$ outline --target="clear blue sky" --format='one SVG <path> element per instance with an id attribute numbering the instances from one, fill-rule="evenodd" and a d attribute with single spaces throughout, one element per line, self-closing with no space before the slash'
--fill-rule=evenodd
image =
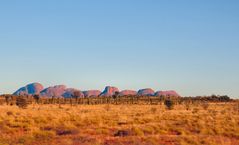
<path id="1" fill-rule="evenodd" d="M 226 94 L 235 97 L 239 97 L 239 0 L 138 0 L 63 0 L 8 0 L 10 1 L 0 1 L 0 93 L 11 93 L 20 87 L 32 82 L 39 82 L 46 86 L 58 84 L 63 84 L 83 90 L 92 89 L 102 89 L 107 85 L 117 86 L 121 89 L 136 89 L 150 87 L 156 90 L 176 90 L 182 95 L 197 95 Z"/>

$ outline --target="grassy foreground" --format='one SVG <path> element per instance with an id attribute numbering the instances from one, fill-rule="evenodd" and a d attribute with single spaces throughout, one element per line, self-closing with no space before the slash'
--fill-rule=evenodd
<path id="1" fill-rule="evenodd" d="M 239 144 L 239 103 L 226 103 L 214 104 L 201 104 L 188 106 L 184 105 L 176 105 L 173 110 L 166 110 L 164 105 L 85 105 L 71 106 L 65 105 L 60 107 L 57 105 L 32 105 L 25 109 L 20 109 L 15 106 L 10 106 L 4 105 L 0 106 L 0 145 L 17 144 L 41 145 L 60 144 L 67 145 L 76 144 L 115 144 L 143 144 L 147 145 L 170 144 L 223 144 L 234 145 Z"/>

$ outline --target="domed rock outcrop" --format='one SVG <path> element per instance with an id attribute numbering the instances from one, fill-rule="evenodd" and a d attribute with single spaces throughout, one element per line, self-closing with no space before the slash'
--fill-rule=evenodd
<path id="1" fill-rule="evenodd" d="M 158 91 L 156 92 L 150 88 L 142 89 L 141 89 L 137 92 L 133 90 L 124 90 L 120 92 L 118 88 L 110 86 L 105 87 L 104 91 L 102 92 L 98 90 L 90 90 L 81 92 L 80 90 L 72 88 L 68 88 L 64 85 L 58 85 L 44 89 L 43 87 L 44 86 L 39 83 L 31 83 L 19 89 L 15 92 L 14 91 L 13 95 L 31 95 L 38 94 L 42 97 L 63 97 L 68 98 L 73 96 L 75 91 L 76 92 L 78 93 L 77 96 L 82 97 L 94 97 L 101 96 L 108 97 L 112 96 L 117 92 L 119 92 L 119 96 L 135 95 L 142 96 L 169 96 L 180 97 L 180 96 L 177 92 L 172 90 L 170 91 Z"/>
<path id="2" fill-rule="evenodd" d="M 119 95 L 122 96 L 133 95 L 137 95 L 137 91 L 131 90 L 125 90 L 121 91 Z"/>
<path id="3" fill-rule="evenodd" d="M 49 87 L 45 89 L 42 91 L 41 92 L 41 96 L 48 97 L 54 97 L 52 96 L 57 97 L 62 97 L 62 96 L 64 93 L 66 89 L 66 86 L 64 85 L 56 85 L 58 86 Z"/>
<path id="4" fill-rule="evenodd" d="M 107 86 L 105 89 L 100 95 L 101 96 L 109 97 L 114 95 L 116 93 L 114 92 L 119 92 L 119 89 L 115 87 Z"/>
<path id="5" fill-rule="evenodd" d="M 180 97 L 180 96 L 176 91 L 170 90 L 172 91 L 157 91 L 155 94 L 155 96 L 169 96 Z"/>
<path id="6" fill-rule="evenodd" d="M 150 88 L 145 88 L 147 89 L 143 89 L 139 90 L 137 95 L 142 96 L 154 96 L 155 93 L 154 90 L 153 90 Z"/>
<path id="7" fill-rule="evenodd" d="M 20 89 L 13 93 L 13 95 L 30 95 L 39 94 L 44 88 L 42 84 L 38 83 L 31 83 L 33 84 L 29 84 L 24 87 L 20 88 Z"/>
<path id="8" fill-rule="evenodd" d="M 97 90 L 90 90 L 86 91 L 83 91 L 85 97 L 96 97 L 100 95 L 101 93 L 101 91 Z"/>
<path id="9" fill-rule="evenodd" d="M 80 90 L 72 88 L 67 88 L 63 94 L 61 96 L 65 98 L 70 98 L 74 96 L 75 94 L 73 93 L 79 93 L 77 95 L 79 96 L 77 97 L 83 98 L 84 96 L 84 95 Z"/>

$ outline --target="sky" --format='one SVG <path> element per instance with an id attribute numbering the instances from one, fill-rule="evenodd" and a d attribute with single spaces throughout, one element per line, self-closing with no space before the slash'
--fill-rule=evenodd
<path id="1" fill-rule="evenodd" d="M 12 93 L 20 87 L 33 82 L 40 82 L 46 87 L 59 84 L 64 84 L 68 86 L 82 90 L 95 89 L 103 90 L 105 86 L 116 86 L 120 89 L 132 89 L 151 88 L 155 90 L 176 90 L 180 95 L 187 96 L 207 95 L 216 94 L 239 98 L 239 1 L 235 0 L 150 0 L 36 0 L 10 0 L 8 1 L 0 1 L 0 94 L 7 93 Z"/>

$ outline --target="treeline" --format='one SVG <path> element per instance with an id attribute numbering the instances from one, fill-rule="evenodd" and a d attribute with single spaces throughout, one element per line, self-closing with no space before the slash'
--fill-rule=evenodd
<path id="1" fill-rule="evenodd" d="M 181 99 L 185 100 L 200 101 L 217 102 L 229 102 L 234 100 L 232 99 L 226 95 L 221 95 L 223 96 L 217 95 L 212 95 L 210 96 L 204 96 L 190 97 L 182 97 Z"/>
<path id="2" fill-rule="evenodd" d="M 50 97 L 52 98 L 46 97 L 41 97 L 38 95 L 29 96 L 29 95 L 25 96 L 3 95 L 0 96 L 0 105 L 6 104 L 7 105 L 16 105 L 20 107 L 21 108 L 25 108 L 30 104 L 58 104 L 59 106 L 69 104 L 73 106 L 76 105 L 87 105 L 108 104 L 117 104 L 115 105 L 124 104 L 142 104 L 140 105 L 148 104 L 152 105 L 165 104 L 171 104 L 175 105 L 180 104 L 191 104 L 209 102 L 228 102 L 233 101 L 230 97 L 226 96 L 218 96 L 214 95 L 210 96 L 186 97 L 163 96 L 156 97 L 154 96 L 131 96 L 133 95 L 125 96 L 120 96 L 116 93 L 114 96 L 110 97 L 83 97 L 85 98 L 78 97 L 77 93 L 73 93 L 75 94 L 68 98 Z"/>

